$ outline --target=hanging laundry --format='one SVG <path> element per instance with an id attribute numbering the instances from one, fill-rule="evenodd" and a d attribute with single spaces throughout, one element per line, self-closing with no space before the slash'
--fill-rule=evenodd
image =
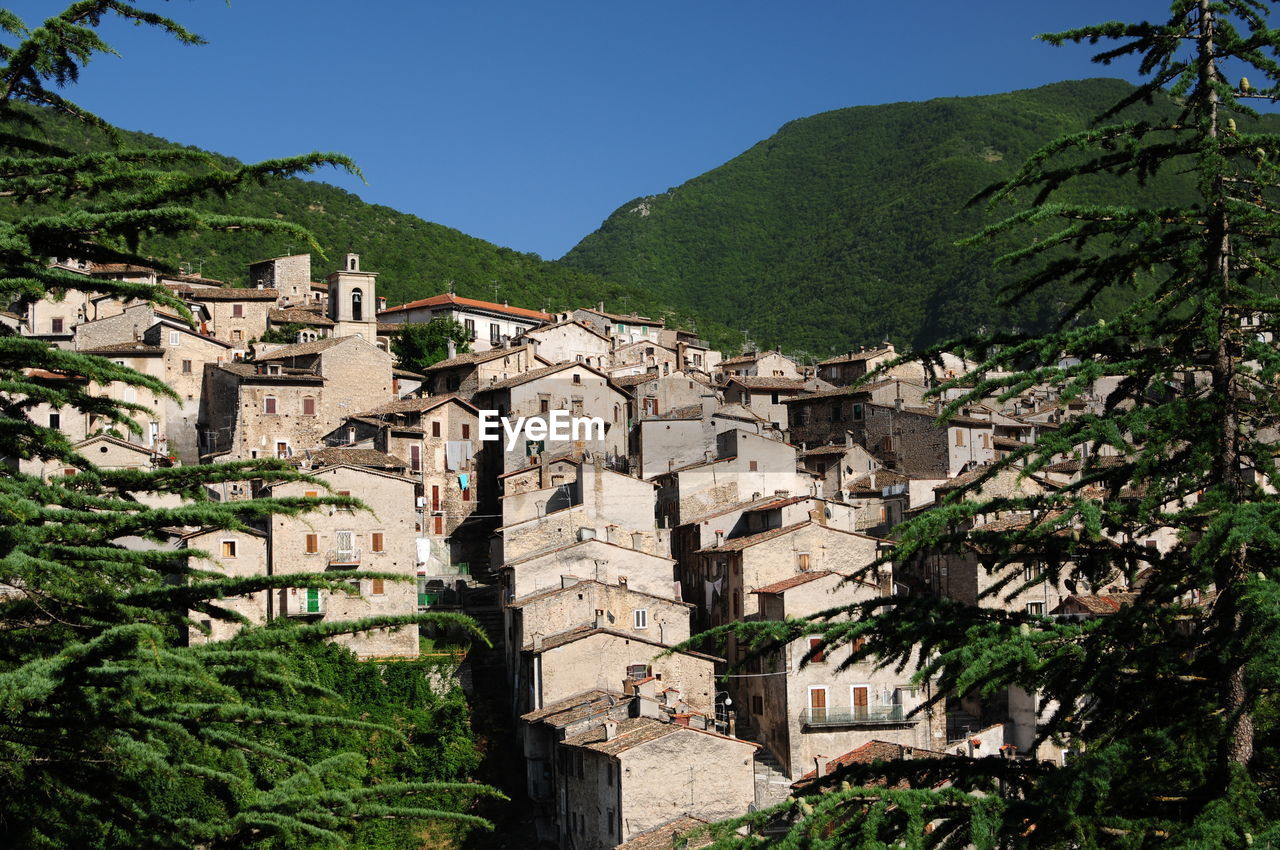
<path id="1" fill-rule="evenodd" d="M 458 476 L 459 485 L 462 490 L 466 490 L 469 489 L 469 474 L 463 473 Z"/>

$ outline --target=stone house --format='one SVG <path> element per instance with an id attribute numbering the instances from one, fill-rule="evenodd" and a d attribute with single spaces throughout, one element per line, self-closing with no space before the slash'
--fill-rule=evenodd
<path id="1" fill-rule="evenodd" d="M 850 351 L 817 363 L 817 377 L 837 386 L 848 386 L 863 379 L 866 375 L 901 355 L 890 341 L 885 341 L 879 348 Z M 917 360 L 890 367 L 885 374 L 889 377 L 901 378 L 922 385 L 926 383 L 926 370 Z"/>
<path id="2" fill-rule="evenodd" d="M 302 498 L 333 494 L 351 496 L 362 501 L 368 510 L 327 506 L 293 517 L 275 514 L 270 520 L 270 566 L 274 573 L 341 573 L 356 571 L 388 574 L 397 578 L 362 578 L 350 580 L 351 592 L 290 587 L 273 592 L 270 615 L 350 622 L 367 617 L 414 614 L 417 610 L 414 482 L 406 477 L 361 466 L 337 465 L 310 471 L 310 475 L 320 480 L 329 490 L 304 481 L 280 482 L 269 487 L 272 496 Z M 395 629 L 380 629 L 334 638 L 362 657 L 416 657 L 419 650 L 417 626 L 413 625 Z"/>
<path id="3" fill-rule="evenodd" d="M 848 484 L 881 468 L 881 461 L 864 448 L 853 441 L 851 434 L 844 444 L 826 445 L 800 451 L 800 461 L 803 467 L 817 479 L 820 494 L 826 498 L 836 498 L 845 490 Z"/>
<path id="4" fill-rule="evenodd" d="M 550 433 L 537 437 L 522 433 L 511 447 L 506 432 L 495 424 L 494 466 L 481 472 L 495 476 L 528 465 L 532 456 L 569 454 L 580 456 L 585 452 L 625 462 L 627 450 L 626 419 L 628 396 L 600 372 L 582 363 L 571 362 L 535 369 L 488 385 L 480 389 L 472 399 L 478 408 L 497 411 L 498 415 L 509 419 L 512 427 L 516 427 L 520 416 L 552 424 L 557 414 L 576 420 L 596 419 L 596 424 L 574 431 L 566 427 L 563 440 Z"/>
<path id="5" fill-rule="evenodd" d="M 792 360 L 776 351 L 754 352 L 721 360 L 716 371 L 717 378 L 722 381 L 735 377 L 755 376 L 760 377 L 776 377 L 802 380 L 805 376 L 802 369 Z"/>
<path id="6" fill-rule="evenodd" d="M 522 714 L 594 688 L 616 689 L 627 680 L 654 676 L 660 689 L 678 691 L 680 701 L 694 712 L 704 715 L 713 715 L 716 689 L 714 674 L 716 663 L 724 660 L 698 652 L 672 651 L 664 644 L 633 632 L 588 625 L 549 635 L 533 635 L 520 647 L 519 664 L 514 669 L 514 686 L 517 714 Z"/>
<path id="7" fill-rule="evenodd" d="M 714 458 L 657 476 L 653 479 L 658 485 L 658 510 L 667 527 L 674 527 L 685 523 L 687 517 L 705 514 L 715 506 L 749 501 L 769 495 L 811 495 L 814 489 L 811 477 L 796 468 L 796 447 L 747 431 L 735 429 L 717 434 L 717 449 Z"/>
<path id="8" fill-rule="evenodd" d="M 563 808 L 559 815 L 560 847 L 587 850 L 611 848 L 679 818 L 695 817 L 713 822 L 744 813 L 754 801 L 754 755 L 756 744 L 711 732 L 646 716 L 617 721 L 608 720 L 566 739 L 558 749 L 557 771 Z"/>
<path id="9" fill-rule="evenodd" d="M 355 336 L 363 339 L 376 347 L 386 350 L 388 344 L 378 336 L 378 323 L 376 285 L 377 273 L 360 270 L 360 255 L 348 252 L 343 258 L 341 267 L 327 276 L 327 316 L 334 324 L 331 335 L 340 337 Z"/>
<path id="10" fill-rule="evenodd" d="M 668 552 L 668 534 L 654 524 L 654 485 L 608 469 L 600 459 L 580 461 L 575 481 L 545 489 L 503 495 L 504 525 L 497 530 L 501 537 L 502 557 L 494 561 L 510 561 L 534 552 L 592 538 L 618 543 L 653 554 Z"/>
<path id="11" fill-rule="evenodd" d="M 618 379 L 614 382 L 629 389 L 633 396 L 630 417 L 632 420 L 654 418 L 665 412 L 686 408 L 701 408 L 705 397 L 715 398 L 715 390 L 702 379 L 683 371 L 675 371 L 661 375 L 653 372 Z"/>
<path id="12" fill-rule="evenodd" d="M 148 448 L 160 449 L 165 446 L 163 437 L 167 432 L 165 415 L 170 406 L 166 399 L 148 388 L 135 386 L 117 381 L 105 386 L 93 384 L 91 388 L 95 395 L 127 403 L 143 405 L 147 411 L 130 414 L 142 431 L 135 434 L 111 424 L 104 418 L 91 417 L 86 431 L 91 434 L 102 428 L 110 428 L 126 438 Z M 141 340 L 89 349 L 83 353 L 104 357 L 116 364 L 130 368 L 161 383 L 165 382 L 166 375 L 164 347 Z"/>
<path id="13" fill-rule="evenodd" d="M 635 314 L 626 315 L 606 312 L 602 302 L 596 309 L 588 308 L 577 309 L 571 314 L 565 314 L 565 318 L 569 318 L 587 325 L 608 336 L 619 346 L 645 341 L 658 342 L 661 334 L 665 327 L 665 320 L 657 320 Z"/>
<path id="14" fill-rule="evenodd" d="M 314 308 L 295 307 L 281 308 L 272 308 L 268 313 L 268 331 L 278 331 L 293 326 L 301 326 L 292 342 L 300 343 L 313 341 L 333 335 L 337 323 L 325 315 L 318 306 Z"/>
<path id="15" fill-rule="evenodd" d="M 851 651 L 847 646 L 813 655 L 805 664 L 804 658 L 823 642 L 817 635 L 794 640 L 772 656 L 755 661 L 750 668 L 762 673 L 775 672 L 786 674 L 734 680 L 740 699 L 739 721 L 748 721 L 793 780 L 814 767 L 816 758 L 840 754 L 875 739 L 921 748 L 941 748 L 946 742 L 945 712 L 937 706 L 915 712 L 931 695 L 928 686 L 919 687 L 911 682 L 914 669 L 878 668 L 875 658 L 844 665 Z M 810 571 L 751 591 L 758 599 L 761 620 L 781 620 L 806 617 L 828 609 L 872 600 L 884 593 L 882 585 L 849 578 L 831 571 Z"/>
<path id="16" fill-rule="evenodd" d="M 523 345 L 511 347 L 496 347 L 477 352 L 454 354 L 448 358 L 432 365 L 426 369 L 426 384 L 431 395 L 455 394 L 468 399 L 478 391 L 499 382 L 548 365 L 537 356 L 533 346 Z"/>
<path id="17" fill-rule="evenodd" d="M 803 573 L 823 571 L 855 576 L 876 560 L 888 542 L 868 535 L 834 528 L 812 520 L 805 520 L 794 524 L 723 541 L 703 549 L 690 565 L 682 564 L 682 587 L 686 588 L 685 598 L 706 608 L 712 626 L 751 617 L 759 611 L 753 591 Z M 887 590 L 889 578 L 882 568 L 876 580 Z M 692 566 L 692 571 L 685 572 L 685 566 Z"/>
<path id="18" fill-rule="evenodd" d="M 518 648 L 531 643 L 534 637 L 559 634 L 581 627 L 599 627 L 632 634 L 670 646 L 690 638 L 690 604 L 636 590 L 628 584 L 611 584 L 591 579 L 584 579 L 514 599 L 506 604 L 509 663 L 514 670 L 518 656 Z"/>
<path id="19" fill-rule="evenodd" d="M 626 586 L 636 591 L 661 598 L 680 600 L 681 594 L 675 579 L 675 563 L 671 558 L 594 537 L 547 547 L 505 561 L 501 568 L 504 599 L 510 600 L 588 580 Z"/>
<path id="20" fill-rule="evenodd" d="M 797 396 L 807 391 L 806 382 L 796 379 L 767 376 L 734 376 L 727 379 L 723 391 L 725 403 L 742 405 L 751 409 L 780 431 L 788 428 L 788 408 L 783 401 Z"/>
<path id="21" fill-rule="evenodd" d="M 572 320 L 563 320 L 526 330 L 517 340 L 517 345 L 533 344 L 536 355 L 550 365 L 568 361 L 582 362 L 597 369 L 602 369 L 609 365 L 612 341 L 608 336 L 585 324 Z"/>
<path id="22" fill-rule="evenodd" d="M 201 530 L 183 535 L 179 540 L 178 547 L 206 552 L 210 557 L 191 561 L 191 567 L 236 578 L 248 578 L 270 575 L 267 534 L 255 529 L 248 528 L 237 530 Z M 216 604 L 243 616 L 250 624 L 259 625 L 265 623 L 270 617 L 271 591 L 261 590 L 241 595 L 220 599 Z M 188 627 L 188 643 L 193 644 L 221 641 L 233 637 L 241 628 L 240 624 L 211 618 L 200 612 L 193 611 L 188 614 L 195 623 L 204 628 Z"/>
<path id="23" fill-rule="evenodd" d="M 225 363 L 205 368 L 204 455 L 229 454 L 229 459 L 246 459 L 254 457 L 290 457 L 300 449 L 322 446 L 324 439 L 352 414 L 379 406 L 391 397 L 391 356 L 358 337 L 338 337 L 274 349 L 256 363 Z"/>
<path id="24" fill-rule="evenodd" d="M 554 317 L 545 312 L 457 296 L 451 292 L 414 301 L 378 312 L 378 321 L 386 324 L 426 323 L 438 318 L 449 318 L 464 326 L 468 333 L 472 350 L 481 353 L 504 347 L 523 333 L 553 321 Z"/>
<path id="25" fill-rule="evenodd" d="M 251 263 L 248 268 L 249 285 L 253 288 L 272 290 L 278 293 L 278 305 L 283 308 L 302 307 L 317 303 L 311 288 L 311 254 L 304 254 L 275 257 Z"/>
<path id="26" fill-rule="evenodd" d="M 720 352 L 713 350 L 708 342 L 699 338 L 695 332 L 676 328 L 662 330 L 658 339 L 664 346 L 677 352 L 680 372 L 696 372 L 709 378 L 715 371 L 722 358 Z"/>
<path id="27" fill-rule="evenodd" d="M 612 351 L 607 372 L 613 377 L 618 377 L 642 374 L 651 371 L 657 374 L 668 375 L 680 368 L 676 352 L 666 348 L 653 339 L 645 339 L 640 341 L 620 345 Z"/>
<path id="28" fill-rule="evenodd" d="M 268 326 L 268 314 L 276 305 L 278 293 L 270 289 L 220 287 L 191 288 L 182 294 L 184 300 L 203 308 L 209 317 L 207 329 L 210 335 L 231 345 L 236 351 L 244 352 L 249 350 L 251 342 L 261 338 Z"/>

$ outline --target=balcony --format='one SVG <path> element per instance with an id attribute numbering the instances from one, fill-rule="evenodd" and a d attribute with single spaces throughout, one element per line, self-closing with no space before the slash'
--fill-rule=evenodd
<path id="1" fill-rule="evenodd" d="M 334 550 L 327 553 L 327 562 L 329 567 L 358 567 L 361 562 L 361 552 L 358 548 L 349 550 Z"/>
<path id="2" fill-rule="evenodd" d="M 902 705 L 878 706 L 857 707 L 853 709 L 817 709 L 809 708 L 802 711 L 800 717 L 802 727 L 815 728 L 909 724 L 913 724 L 919 721 L 920 717 L 906 717 Z"/>

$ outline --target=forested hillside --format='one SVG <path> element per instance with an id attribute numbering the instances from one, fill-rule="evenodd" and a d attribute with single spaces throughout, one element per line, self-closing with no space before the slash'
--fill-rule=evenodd
<path id="1" fill-rule="evenodd" d="M 667 304 L 748 330 L 757 342 L 820 355 L 885 338 L 917 346 L 976 329 L 1036 325 L 1051 302 L 1067 295 L 1060 287 L 1032 304 L 1000 306 L 998 295 L 1011 273 L 991 270 L 991 261 L 1002 252 L 1000 243 L 977 249 L 954 245 L 994 219 L 981 204 L 966 208 L 966 202 L 990 183 L 1004 179 L 1037 147 L 1059 134 L 1084 128 L 1089 118 L 1133 90 L 1127 82 L 1092 78 L 999 95 L 848 108 L 793 121 L 728 163 L 667 192 L 625 203 L 562 260 L 562 264 L 653 292 Z M 1063 195 L 1101 203 L 1185 201 L 1195 176 L 1185 175 L 1141 188 L 1132 180 L 1082 180 Z M 1124 113 L 1132 121 L 1172 112 L 1177 105 L 1167 99 Z"/>

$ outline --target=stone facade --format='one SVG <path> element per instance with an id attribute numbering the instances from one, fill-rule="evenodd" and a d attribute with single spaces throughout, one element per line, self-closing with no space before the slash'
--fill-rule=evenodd
<path id="1" fill-rule="evenodd" d="M 278 515 L 271 518 L 270 544 L 272 571 L 276 574 L 360 571 L 388 574 L 396 578 L 364 578 L 351 580 L 351 591 L 322 590 L 309 593 L 306 588 L 289 588 L 273 592 L 273 615 L 343 621 L 386 615 L 405 615 L 417 612 L 414 482 L 408 478 L 355 466 L 334 466 L 310 472 L 336 494 L 349 494 L 361 500 L 369 510 L 324 506 L 314 512 L 293 517 Z M 392 629 L 380 629 L 334 638 L 363 657 L 416 657 L 418 653 L 418 631 L 416 625 Z M 299 497 L 328 495 L 313 484 L 296 480 L 272 486 L 272 496 Z"/>

